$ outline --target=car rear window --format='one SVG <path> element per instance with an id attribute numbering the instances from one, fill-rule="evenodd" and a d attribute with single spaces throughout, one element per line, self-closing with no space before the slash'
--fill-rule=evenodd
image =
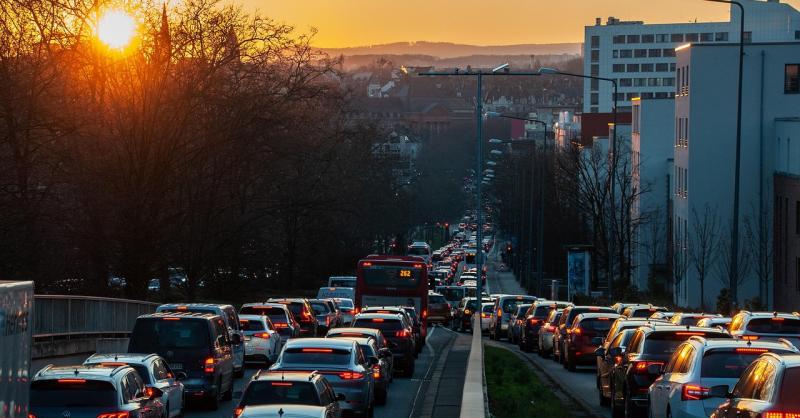
<path id="1" fill-rule="evenodd" d="M 443 296 L 439 295 L 429 295 L 428 298 L 428 302 L 431 303 L 442 304 L 447 303 L 447 302 Z"/>
<path id="2" fill-rule="evenodd" d="M 613 320 L 609 318 L 604 319 L 598 318 L 588 318 L 582 320 L 579 325 L 579 327 L 587 331 L 594 331 L 600 333 L 607 333 L 610 329 L 613 324 Z"/>
<path id="3" fill-rule="evenodd" d="M 535 298 L 524 298 L 513 298 L 505 299 L 501 307 L 504 313 L 514 313 L 519 305 L 526 304 L 530 304 L 530 302 L 535 302 Z"/>
<path id="4" fill-rule="evenodd" d="M 537 306 L 535 310 L 533 316 L 537 318 L 543 318 L 547 316 L 552 308 L 549 306 Z"/>
<path id="5" fill-rule="evenodd" d="M 699 336 L 703 336 L 707 338 L 731 338 L 728 334 L 724 333 L 709 332 L 683 331 L 664 331 L 660 332 L 656 331 L 647 336 L 644 342 L 643 353 L 659 356 L 670 356 L 682 342 L 695 335 Z"/>
<path id="6" fill-rule="evenodd" d="M 476 310 L 478 306 L 478 304 L 477 300 L 469 300 L 466 305 L 465 307 L 468 309 L 472 310 Z"/>
<path id="7" fill-rule="evenodd" d="M 651 316 L 653 314 L 659 310 L 655 308 L 650 309 L 646 308 L 642 309 L 640 309 L 634 310 L 631 316 L 629 317 L 634 318 L 647 318 Z"/>
<path id="8" fill-rule="evenodd" d="M 341 308 L 350 308 L 354 307 L 353 301 L 348 299 L 346 300 L 337 300 L 336 304 L 337 303 Z"/>
<path id="9" fill-rule="evenodd" d="M 117 407 L 117 393 L 113 385 L 109 382 L 95 380 L 73 379 L 67 379 L 75 382 L 65 382 L 63 378 L 62 381 L 52 380 L 35 381 L 31 383 L 29 405 L 35 407 Z"/>
<path id="10" fill-rule="evenodd" d="M 797 389 L 800 385 L 800 367 L 793 367 L 785 370 L 782 380 L 779 398 L 779 403 L 781 407 L 797 410 L 800 409 L 800 397 L 797 396 Z"/>
<path id="11" fill-rule="evenodd" d="M 701 377 L 706 378 L 725 378 L 738 379 L 747 367 L 761 355 L 765 350 L 743 348 L 738 350 L 734 349 L 717 349 L 706 352 L 703 358 L 701 370 Z M 784 353 L 788 353 L 788 350 L 773 351 L 771 352 Z"/>
<path id="12" fill-rule="evenodd" d="M 443 289 L 438 293 L 441 293 L 446 300 L 450 301 L 454 301 L 461 300 L 464 296 L 464 289 L 458 288 L 446 288 L 448 289 Z"/>
<path id="13" fill-rule="evenodd" d="M 268 316 L 273 323 L 288 323 L 286 312 L 283 308 L 275 307 L 266 307 L 248 306 L 244 306 L 240 311 L 240 315 L 261 315 Z"/>
<path id="14" fill-rule="evenodd" d="M 173 349 L 195 350 L 200 349 L 207 351 L 210 346 L 209 325 L 206 320 L 200 319 L 181 318 L 176 320 L 169 318 L 149 318 L 137 320 L 131 335 L 129 351 L 137 353 L 158 353 Z"/>
<path id="15" fill-rule="evenodd" d="M 306 382 L 264 381 L 262 382 L 251 382 L 247 387 L 241 399 L 240 406 L 280 404 L 309 405 L 321 406 L 318 394 L 312 382 Z"/>
<path id="16" fill-rule="evenodd" d="M 574 308 L 569 311 L 569 314 L 566 320 L 566 324 L 571 324 L 575 317 L 580 314 L 587 313 L 612 313 L 616 314 L 616 311 L 614 309 L 606 307 L 587 307 L 585 308 Z"/>
<path id="17" fill-rule="evenodd" d="M 752 332 L 772 334 L 791 335 L 800 335 L 800 320 L 796 319 L 784 318 L 779 317 L 775 318 L 759 318 L 751 319 L 747 325 L 747 330 Z"/>
<path id="18" fill-rule="evenodd" d="M 311 306 L 313 310 L 316 314 L 326 314 L 330 312 L 329 307 L 323 302 L 311 302 Z"/>
<path id="19" fill-rule="evenodd" d="M 281 364 L 287 365 L 298 364 L 314 364 L 337 365 L 347 365 L 350 361 L 350 351 L 337 349 L 309 347 L 304 348 L 293 348 L 285 349 L 281 356 Z"/>
<path id="20" fill-rule="evenodd" d="M 264 325 L 261 321 L 255 320 L 240 320 L 240 324 L 243 331 L 264 331 L 265 329 Z"/>
<path id="21" fill-rule="evenodd" d="M 387 336 L 392 334 L 391 331 L 399 330 L 403 328 L 401 321 L 396 319 L 372 318 L 361 318 L 354 321 L 353 327 L 359 327 L 377 329 L 383 332 L 383 334 Z"/>
<path id="22" fill-rule="evenodd" d="M 484 305 L 482 311 L 482 312 L 486 313 L 488 312 L 492 312 L 493 310 L 493 305 Z"/>

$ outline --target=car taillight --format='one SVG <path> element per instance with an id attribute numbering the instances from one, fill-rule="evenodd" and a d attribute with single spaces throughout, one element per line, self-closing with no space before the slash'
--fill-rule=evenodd
<path id="1" fill-rule="evenodd" d="M 710 388 L 704 387 L 698 385 L 692 384 L 684 384 L 682 387 L 681 398 L 683 401 L 698 400 L 709 398 Z"/>
<path id="2" fill-rule="evenodd" d="M 34 414 L 30 413 L 28 414 L 28 418 L 36 418 L 36 416 Z"/>
<path id="3" fill-rule="evenodd" d="M 129 413 L 125 411 L 121 412 L 119 412 L 103 413 L 98 415 L 97 418 L 129 418 Z"/>
<path id="4" fill-rule="evenodd" d="M 650 365 L 659 365 L 659 366 L 664 364 L 664 362 L 658 361 L 640 361 L 634 363 L 634 372 L 640 374 L 646 374 L 647 370 Z"/>
<path id="5" fill-rule="evenodd" d="M 270 337 L 269 333 L 257 333 L 253 335 L 255 336 L 254 337 L 265 339 L 269 339 Z"/>
<path id="6" fill-rule="evenodd" d="M 379 365 L 376 365 L 372 367 L 372 372 L 373 378 L 377 379 L 381 377 L 381 370 Z"/>
<path id="7" fill-rule="evenodd" d="M 306 311 L 303 311 L 302 314 L 302 320 L 305 321 L 311 321 L 312 317 L 310 313 Z"/>
<path id="8" fill-rule="evenodd" d="M 490 318 L 490 314 L 486 313 L 482 313 L 481 316 L 483 318 Z"/>
<path id="9" fill-rule="evenodd" d="M 772 411 L 768 411 L 763 413 L 763 417 L 766 418 L 800 418 L 800 412 L 792 412 Z"/>
<path id="10" fill-rule="evenodd" d="M 409 337 L 410 333 L 409 334 L 408 330 L 402 329 L 404 330 L 399 330 L 395 332 L 395 336 L 397 337 L 406 338 L 404 337 Z"/>
<path id="11" fill-rule="evenodd" d="M 535 318 L 530 318 L 528 321 L 530 325 L 537 325 L 539 322 L 539 320 Z"/>
<path id="12" fill-rule="evenodd" d="M 213 374 L 215 369 L 215 360 L 213 357 L 209 357 L 204 360 L 204 372 L 207 374 Z"/>
<path id="13" fill-rule="evenodd" d="M 544 329 L 546 332 L 551 332 L 551 333 L 555 331 L 555 327 L 552 325 L 546 325 L 545 324 Z"/>
<path id="14" fill-rule="evenodd" d="M 364 378 L 364 374 L 359 372 L 342 372 L 337 375 L 342 379 L 345 380 L 358 380 Z"/>
<path id="15" fill-rule="evenodd" d="M 423 319 L 427 318 L 427 309 L 423 309 L 422 313 L 422 317 Z"/>
<path id="16" fill-rule="evenodd" d="M 288 324 L 286 323 L 274 323 L 275 328 L 288 328 Z"/>
<path id="17" fill-rule="evenodd" d="M 243 412 L 244 411 L 244 407 L 236 407 L 234 410 L 233 414 L 234 418 L 238 418 Z"/>
<path id="18" fill-rule="evenodd" d="M 471 311 L 469 309 L 465 309 L 464 311 L 464 315 L 471 315 Z"/>
<path id="19" fill-rule="evenodd" d="M 582 331 L 582 329 L 578 327 L 579 328 L 567 329 L 567 334 L 581 335 Z"/>
<path id="20" fill-rule="evenodd" d="M 502 309 L 498 309 L 497 314 L 498 318 L 502 317 L 503 311 L 502 313 Z"/>

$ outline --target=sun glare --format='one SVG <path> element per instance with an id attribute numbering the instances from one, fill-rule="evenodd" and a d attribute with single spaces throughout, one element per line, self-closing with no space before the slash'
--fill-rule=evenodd
<path id="1" fill-rule="evenodd" d="M 118 49 L 123 49 L 129 44 L 136 31 L 136 23 L 132 16 L 121 10 L 110 10 L 103 15 L 99 21 L 97 27 L 97 35 L 100 41 L 104 43 L 111 48 Z"/>

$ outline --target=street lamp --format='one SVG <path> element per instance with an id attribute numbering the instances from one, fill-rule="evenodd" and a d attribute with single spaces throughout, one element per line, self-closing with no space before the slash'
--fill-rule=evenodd
<path id="1" fill-rule="evenodd" d="M 611 232 L 608 247 L 608 285 L 609 297 L 613 299 L 614 248 L 616 232 L 616 203 L 615 188 L 617 157 L 617 128 L 618 106 L 617 81 L 615 79 L 596 76 L 563 72 L 553 68 L 542 67 L 538 71 L 539 74 L 550 75 L 560 75 L 602 81 L 611 82 L 613 86 L 613 135 L 610 146 L 611 158 L 610 181 L 610 211 L 612 216 L 611 223 Z"/>
<path id="2" fill-rule="evenodd" d="M 731 296 L 731 310 L 735 309 L 738 305 L 738 291 L 739 221 L 740 183 L 741 138 L 742 122 L 742 99 L 743 77 L 744 39 L 744 23 L 745 13 L 743 5 L 740 2 L 732 0 L 705 0 L 710 2 L 725 3 L 738 6 L 741 12 L 740 23 L 739 50 L 738 75 L 737 117 L 735 163 L 734 190 L 733 215 L 733 222 L 731 234 L 731 259 L 730 264 L 731 268 L 729 272 L 729 284 Z"/>
<path id="3" fill-rule="evenodd" d="M 504 141 L 496 138 L 491 138 L 489 141 L 490 144 L 500 144 L 504 143 Z"/>
<path id="4" fill-rule="evenodd" d="M 486 164 L 490 166 L 495 166 L 498 164 L 494 161 L 490 161 L 492 160 L 486 162 Z"/>
<path id="5" fill-rule="evenodd" d="M 503 154 L 502 151 L 494 149 L 496 150 L 490 150 L 490 154 L 499 156 Z"/>

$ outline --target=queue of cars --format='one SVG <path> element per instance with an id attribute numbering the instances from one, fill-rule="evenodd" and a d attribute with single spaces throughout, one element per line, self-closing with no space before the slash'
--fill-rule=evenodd
<path id="1" fill-rule="evenodd" d="M 594 366 L 599 404 L 610 407 L 612 417 L 650 417 L 654 418 L 709 417 L 800 418 L 800 398 L 796 389 L 800 383 L 800 313 L 742 311 L 730 318 L 711 313 L 673 312 L 665 308 L 646 304 L 616 304 L 612 306 L 575 306 L 569 303 L 540 300 L 529 302 L 520 295 L 498 296 L 488 313 L 490 338 L 506 337 L 525 351 L 537 351 L 541 357 L 551 357 L 572 372 L 579 366 Z M 521 300 L 510 316 L 507 330 L 502 328 L 503 301 Z"/>

